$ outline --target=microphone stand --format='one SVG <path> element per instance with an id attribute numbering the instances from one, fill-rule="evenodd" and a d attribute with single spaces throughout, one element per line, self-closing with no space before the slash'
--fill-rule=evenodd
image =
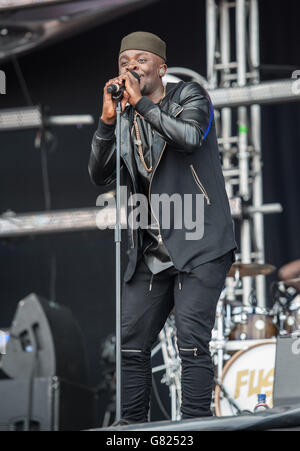
<path id="1" fill-rule="evenodd" d="M 116 256 L 116 414 L 115 421 L 119 421 L 121 417 L 121 212 L 120 189 L 120 169 L 121 147 L 121 114 L 122 110 L 121 105 L 121 98 L 117 102 L 116 111 L 117 115 L 116 122 L 116 217 L 115 234 Z"/>
<path id="2" fill-rule="evenodd" d="M 116 120 L 116 221 L 115 232 L 116 254 L 116 415 L 115 422 L 119 421 L 121 418 L 121 214 L 120 171 L 121 149 L 121 115 L 122 109 L 121 102 L 123 95 L 122 89 L 121 92 L 116 93 L 115 97 L 111 96 L 117 101 L 116 110 L 117 115 Z M 135 72 L 130 70 L 131 74 L 140 82 L 140 76 Z"/>

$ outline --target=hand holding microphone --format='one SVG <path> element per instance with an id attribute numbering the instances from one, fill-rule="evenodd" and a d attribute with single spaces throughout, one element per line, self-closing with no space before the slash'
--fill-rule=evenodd
<path id="1" fill-rule="evenodd" d="M 125 79 L 123 79 L 122 85 L 121 85 L 117 83 L 113 83 L 109 84 L 107 88 L 107 92 L 111 94 L 113 99 L 116 100 L 120 100 L 123 96 L 125 89 Z M 140 76 L 135 72 L 131 70 L 128 71 L 135 77 L 138 82 L 140 82 Z"/>
<path id="2" fill-rule="evenodd" d="M 116 78 L 108 81 L 106 84 L 104 89 L 103 106 L 101 118 L 105 123 L 110 124 L 114 124 L 116 119 L 116 105 L 117 101 L 121 101 L 122 112 L 125 108 L 128 102 L 134 106 L 142 96 L 139 83 L 140 79 L 139 75 L 135 72 L 130 70 Z"/>

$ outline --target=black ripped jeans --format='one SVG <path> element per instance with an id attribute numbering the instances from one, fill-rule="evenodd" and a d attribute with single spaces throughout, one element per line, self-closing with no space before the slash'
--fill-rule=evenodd
<path id="1" fill-rule="evenodd" d="M 122 307 L 122 418 L 135 422 L 146 422 L 148 413 L 151 389 L 152 376 L 151 363 L 151 350 L 171 311 L 175 306 L 175 315 L 177 334 L 177 342 L 182 365 L 182 418 L 192 418 L 212 415 L 210 409 L 214 374 L 209 345 L 212 330 L 215 322 L 216 306 L 225 281 L 226 276 L 234 260 L 234 255 L 232 250 L 221 257 L 197 267 L 190 273 L 180 273 L 173 267 L 153 276 L 143 261 L 140 262 L 131 281 L 123 284 Z"/>

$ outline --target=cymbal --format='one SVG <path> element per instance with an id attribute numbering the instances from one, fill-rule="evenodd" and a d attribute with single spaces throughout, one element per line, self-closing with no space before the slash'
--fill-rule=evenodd
<path id="1" fill-rule="evenodd" d="M 253 277 L 259 275 L 267 275 L 275 271 L 276 267 L 272 265 L 268 264 L 252 263 L 247 263 L 235 262 L 231 267 L 227 275 L 227 277 L 235 277 L 236 272 L 238 271 L 239 278 L 245 277 L 248 276 Z"/>

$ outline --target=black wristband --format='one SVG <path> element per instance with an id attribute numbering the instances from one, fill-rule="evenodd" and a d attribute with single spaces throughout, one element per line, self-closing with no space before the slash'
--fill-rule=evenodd
<path id="1" fill-rule="evenodd" d="M 97 131 L 97 135 L 101 138 L 106 139 L 112 139 L 114 135 L 116 123 L 112 124 L 107 124 L 100 118 Z"/>
<path id="2" fill-rule="evenodd" d="M 148 97 L 143 96 L 136 104 L 135 107 L 136 111 L 142 115 L 143 116 L 145 116 L 148 111 L 156 106 Z"/>

